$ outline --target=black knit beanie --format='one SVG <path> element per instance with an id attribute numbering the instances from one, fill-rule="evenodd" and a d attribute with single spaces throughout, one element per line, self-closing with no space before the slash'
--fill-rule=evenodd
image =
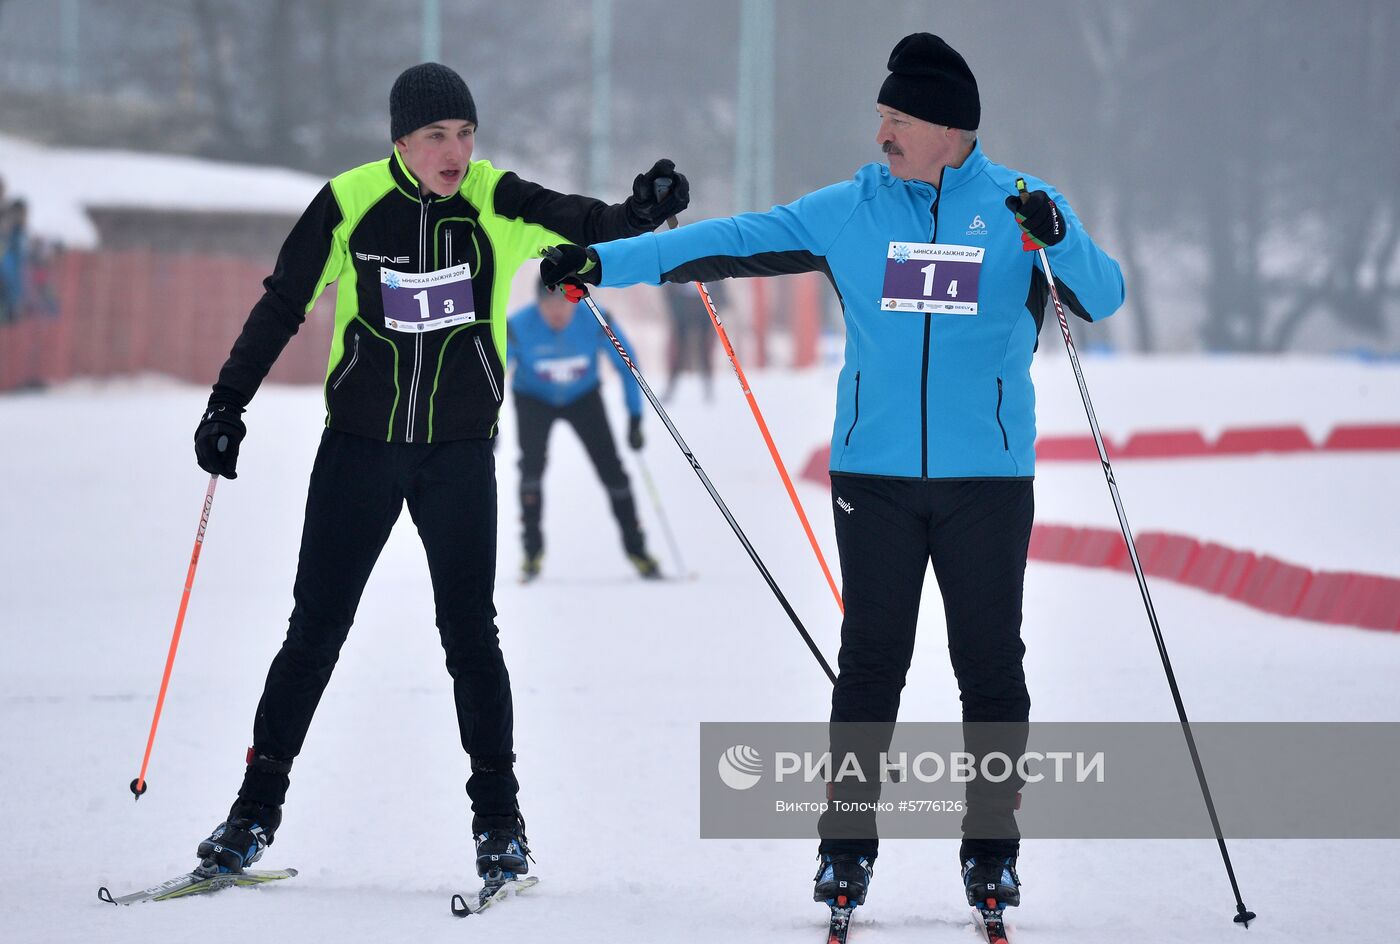
<path id="1" fill-rule="evenodd" d="M 390 94 L 391 140 L 397 140 L 420 128 L 437 121 L 453 119 L 477 122 L 477 112 L 472 96 L 464 80 L 452 69 L 438 63 L 424 63 L 407 68 L 395 81 Z"/>
<path id="2" fill-rule="evenodd" d="M 976 80 L 962 56 L 938 36 L 928 33 L 913 33 L 900 40 L 891 53 L 887 66 L 891 73 L 882 84 L 877 102 L 929 122 L 963 130 L 976 131 L 980 123 L 980 100 Z"/>

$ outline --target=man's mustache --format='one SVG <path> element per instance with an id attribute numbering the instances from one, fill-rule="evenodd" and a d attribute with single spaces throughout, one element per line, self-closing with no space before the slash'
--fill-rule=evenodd
<path id="1" fill-rule="evenodd" d="M 882 144 L 882 152 L 886 154 L 893 154 L 903 156 L 903 151 L 894 145 L 893 142 L 887 141 Z"/>

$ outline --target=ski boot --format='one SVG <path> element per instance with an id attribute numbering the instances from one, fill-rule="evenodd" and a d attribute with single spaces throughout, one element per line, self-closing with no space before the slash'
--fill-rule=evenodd
<path id="1" fill-rule="evenodd" d="M 643 579 L 652 580 L 659 580 L 663 579 L 658 562 L 644 551 L 640 553 L 629 553 L 628 558 Z"/>
<path id="2" fill-rule="evenodd" d="M 815 877 L 814 900 L 825 902 L 835 908 L 854 907 L 864 903 L 873 869 L 871 861 L 866 857 L 853 854 L 821 854 L 818 872 Z"/>
<path id="3" fill-rule="evenodd" d="M 968 903 L 973 907 L 998 909 L 1020 904 L 1020 882 L 1015 867 L 1015 857 L 1006 857 L 978 855 L 964 861 L 962 874 Z"/>
<path id="4" fill-rule="evenodd" d="M 524 821 L 520 818 L 515 826 L 489 829 L 474 836 L 476 848 L 476 866 L 478 874 L 488 888 L 513 880 L 529 871 L 529 863 L 532 859 L 524 831 Z"/>
<path id="5" fill-rule="evenodd" d="M 814 900 L 827 903 L 830 909 L 830 919 L 827 938 L 828 944 L 846 944 L 852 915 L 856 907 L 864 903 L 873 868 L 868 858 L 854 854 L 820 854 L 820 863 L 815 879 Z"/>
<path id="6" fill-rule="evenodd" d="M 231 815 L 215 829 L 210 836 L 199 844 L 196 855 L 202 860 L 196 871 L 210 874 L 229 873 L 241 873 L 259 859 L 267 847 L 272 844 L 274 832 L 281 813 L 272 809 L 272 816 Z"/>
<path id="7" fill-rule="evenodd" d="M 542 566 L 542 553 L 536 553 L 534 554 L 526 554 L 522 561 L 521 568 L 520 579 L 521 583 L 528 583 L 533 581 L 540 575 Z"/>

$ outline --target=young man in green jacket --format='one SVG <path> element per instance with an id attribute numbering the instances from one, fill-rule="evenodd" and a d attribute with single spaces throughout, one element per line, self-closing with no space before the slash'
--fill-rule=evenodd
<path id="1" fill-rule="evenodd" d="M 327 419 L 311 476 L 288 634 L 272 664 L 256 714 L 244 779 L 226 820 L 197 848 L 202 870 L 239 872 L 259 858 L 279 826 L 291 769 L 352 623 L 361 591 L 405 503 L 427 551 L 438 624 L 453 685 L 462 745 L 470 759 L 469 793 L 479 873 L 490 882 L 528 871 L 524 824 L 517 801 L 511 691 L 494 621 L 497 496 L 492 446 L 503 390 L 508 292 L 517 269 L 543 247 L 565 242 L 586 244 L 648 232 L 688 204 L 688 184 L 667 159 L 636 178 L 631 198 L 618 205 L 552 191 L 472 157 L 478 113 L 466 83 L 447 66 L 426 62 L 400 74 L 390 94 L 392 154 L 336 176 L 319 192 L 293 229 L 223 368 L 195 434 L 196 459 L 205 471 L 233 479 L 245 428 L 240 416 L 278 355 L 327 286 L 337 282 L 335 326 L 324 389 Z M 663 195 L 656 192 L 657 177 L 675 181 Z"/>

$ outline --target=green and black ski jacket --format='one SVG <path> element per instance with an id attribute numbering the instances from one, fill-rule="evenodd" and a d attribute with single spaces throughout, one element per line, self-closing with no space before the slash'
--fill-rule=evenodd
<path id="1" fill-rule="evenodd" d="M 396 150 L 389 158 L 357 167 L 332 179 L 317 195 L 288 236 L 260 301 L 254 306 L 216 382 L 211 400 L 245 407 L 322 292 L 336 282 L 335 326 L 324 384 L 327 427 L 390 442 L 428 443 L 493 436 L 502 397 L 507 338 L 506 313 L 511 282 L 519 267 L 545 247 L 567 242 L 586 245 L 649 231 L 625 204 L 607 205 L 595 199 L 551 191 L 483 161 L 472 161 L 457 194 L 447 197 L 423 193 Z M 469 267 L 476 320 L 441 330 L 410 333 L 388 328 L 381 298 L 381 269 L 411 273 L 435 272 L 465 264 Z"/>

